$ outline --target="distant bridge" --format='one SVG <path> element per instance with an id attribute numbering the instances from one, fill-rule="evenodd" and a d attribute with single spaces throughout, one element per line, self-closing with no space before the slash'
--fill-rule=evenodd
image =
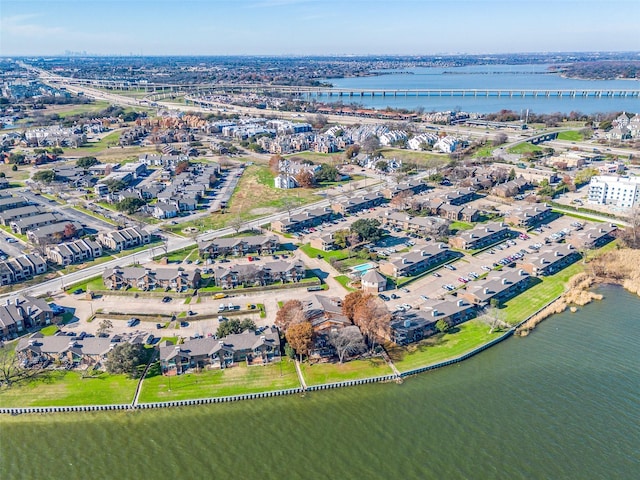
<path id="1" fill-rule="evenodd" d="M 514 89 L 504 88 L 464 89 L 442 88 L 408 89 L 369 89 L 341 88 L 230 83 L 220 84 L 164 84 L 141 81 L 89 79 L 62 77 L 51 74 L 43 74 L 50 80 L 77 86 L 89 86 L 98 88 L 128 90 L 143 90 L 150 94 L 149 100 L 159 100 L 171 94 L 186 93 L 205 95 L 232 93 L 258 93 L 291 95 L 306 98 L 320 98 L 345 97 L 349 98 L 400 97 L 483 97 L 512 98 L 517 97 L 540 98 L 598 98 L 627 97 L 640 98 L 640 89 Z"/>

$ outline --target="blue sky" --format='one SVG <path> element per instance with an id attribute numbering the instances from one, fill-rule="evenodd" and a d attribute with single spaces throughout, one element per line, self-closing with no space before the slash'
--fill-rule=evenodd
<path id="1" fill-rule="evenodd" d="M 0 55 L 59 55 L 68 50 L 100 54 L 189 55 L 321 55 L 344 54 L 406 54 L 535 52 L 550 51 L 640 51 L 640 0 L 341 0 L 54 0 L 0 0 Z"/>

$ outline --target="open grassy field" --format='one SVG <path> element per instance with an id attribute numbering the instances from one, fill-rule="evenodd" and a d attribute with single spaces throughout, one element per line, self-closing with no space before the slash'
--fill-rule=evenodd
<path id="1" fill-rule="evenodd" d="M 311 258 L 316 258 L 320 256 L 326 261 L 333 259 L 338 260 L 342 260 L 348 258 L 348 252 L 346 249 L 326 251 L 316 249 L 310 246 L 310 244 L 306 244 L 300 247 L 301 251 Z"/>
<path id="2" fill-rule="evenodd" d="M 85 104 L 54 105 L 47 106 L 46 113 L 49 114 L 58 114 L 63 119 L 71 116 L 93 112 L 98 112 L 107 108 L 110 104 L 106 101 L 95 101 Z"/>
<path id="3" fill-rule="evenodd" d="M 65 149 L 65 154 L 72 152 L 77 155 L 85 155 L 94 154 L 102 151 L 110 147 L 117 145 L 121 134 L 121 130 L 117 130 L 110 133 L 102 138 L 96 142 L 89 142 L 80 147 L 76 149 Z"/>
<path id="4" fill-rule="evenodd" d="M 497 148 L 492 145 L 485 145 L 477 150 L 474 154 L 473 156 L 475 157 L 484 158 L 492 157 L 493 151 Z"/>
<path id="5" fill-rule="evenodd" d="M 504 303 L 503 309 L 505 320 L 509 324 L 514 325 L 522 321 L 542 307 L 550 301 L 564 292 L 567 283 L 570 278 L 585 269 L 581 261 L 579 261 L 557 273 L 543 278 L 541 283 L 535 285 L 523 293 Z"/>
<path id="6" fill-rule="evenodd" d="M 489 333 L 490 326 L 477 320 L 471 320 L 458 326 L 455 333 L 438 334 L 410 346 L 386 348 L 396 367 L 402 372 L 433 364 L 462 355 L 496 338 L 505 332 L 499 332 Z"/>
<path id="7" fill-rule="evenodd" d="M 557 138 L 558 140 L 575 141 L 580 141 L 584 140 L 584 136 L 578 131 L 564 131 L 559 133 Z"/>
<path id="8" fill-rule="evenodd" d="M 366 378 L 375 377 L 394 373 L 383 358 L 375 357 L 375 358 L 364 360 L 353 360 L 342 364 L 336 363 L 301 364 L 301 368 L 305 382 L 309 385 L 314 385 Z"/>
<path id="9" fill-rule="evenodd" d="M 299 387 L 299 382 L 293 361 L 284 358 L 281 363 L 271 364 L 267 366 L 257 366 L 249 367 L 244 364 L 221 370 L 205 370 L 201 372 L 169 377 L 158 375 L 147 378 L 143 381 L 141 393 L 139 398 L 139 402 L 152 402 L 202 398 L 252 393 Z"/>
<path id="10" fill-rule="evenodd" d="M 184 228 L 195 227 L 200 231 L 223 228 L 238 217 L 246 221 L 271 213 L 283 210 L 285 202 L 289 200 L 295 201 L 299 206 L 323 199 L 316 194 L 314 189 L 305 189 L 281 190 L 274 187 L 274 176 L 267 166 L 253 165 L 246 169 L 233 194 L 225 213 L 214 213 L 194 220 L 169 227 L 172 232 L 180 233 Z"/>
<path id="11" fill-rule="evenodd" d="M 409 149 L 391 148 L 381 148 L 380 153 L 387 159 L 391 159 L 395 158 L 404 162 L 416 163 L 425 168 L 433 168 L 445 164 L 450 160 L 446 154 L 439 154 L 428 152 L 408 150 Z"/>
<path id="12" fill-rule="evenodd" d="M 531 153 L 544 150 L 540 146 L 532 144 L 528 142 L 524 142 L 509 148 L 508 153 L 514 154 L 518 154 Z"/>
<path id="13" fill-rule="evenodd" d="M 8 388 L 4 387 L 0 388 L 0 406 L 7 407 L 95 405 L 132 403 L 138 380 L 128 378 L 123 375 L 110 375 L 103 373 L 94 377 L 82 378 L 82 373 L 74 371 L 47 371 L 42 377 Z"/>

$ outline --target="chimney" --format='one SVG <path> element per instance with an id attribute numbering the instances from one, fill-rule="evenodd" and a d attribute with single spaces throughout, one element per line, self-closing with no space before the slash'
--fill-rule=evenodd
<path id="1" fill-rule="evenodd" d="M 411 324 L 411 320 L 407 319 L 405 319 L 403 323 L 404 327 L 406 328 L 410 328 Z"/>
<path id="2" fill-rule="evenodd" d="M 503 284 L 501 285 L 506 285 L 508 283 L 508 279 L 507 278 L 503 278 L 501 282 Z"/>
<path id="3" fill-rule="evenodd" d="M 220 340 L 218 343 L 220 347 L 223 347 L 224 345 L 224 341 Z"/>
<path id="4" fill-rule="evenodd" d="M 489 290 L 486 286 L 483 290 L 483 294 L 485 294 L 485 295 L 489 293 Z"/>
<path id="5" fill-rule="evenodd" d="M 402 263 L 403 265 L 407 263 L 407 259 L 406 258 L 402 258 Z"/>
<path id="6" fill-rule="evenodd" d="M 464 305 L 464 300 L 461 299 L 457 301 L 457 305 L 460 307 Z"/>
<path id="7" fill-rule="evenodd" d="M 554 256 L 557 257 L 562 256 L 561 252 L 557 250 L 554 252 Z"/>
<path id="8" fill-rule="evenodd" d="M 30 346 L 34 346 L 36 344 L 36 340 L 34 339 L 29 339 L 28 344 Z"/>
<path id="9" fill-rule="evenodd" d="M 524 270 L 523 269 L 519 269 L 518 271 L 518 275 L 520 276 L 524 276 L 525 274 Z"/>
<path id="10" fill-rule="evenodd" d="M 435 310 L 432 310 L 432 316 L 435 317 L 439 315 L 439 313 L 437 309 L 433 309 Z"/>
<path id="11" fill-rule="evenodd" d="M 265 335 L 261 335 L 260 338 L 260 340 L 264 342 L 266 340 L 266 336 Z"/>

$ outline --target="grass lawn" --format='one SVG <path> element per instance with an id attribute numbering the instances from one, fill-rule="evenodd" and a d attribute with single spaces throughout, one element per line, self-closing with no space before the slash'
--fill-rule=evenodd
<path id="1" fill-rule="evenodd" d="M 76 149 L 65 149 L 65 155 L 71 152 L 75 155 L 86 155 L 90 154 L 97 153 L 109 147 L 117 145 L 122 131 L 115 131 L 110 133 L 98 141 L 96 142 L 87 142 L 82 146 Z"/>
<path id="2" fill-rule="evenodd" d="M 45 336 L 53 336 L 59 329 L 57 325 L 50 325 L 45 327 L 40 330 L 40 333 Z"/>
<path id="3" fill-rule="evenodd" d="M 4 407 L 51 406 L 93 405 L 108 404 L 119 404 L 132 402 L 138 380 L 128 378 L 123 375 L 110 375 L 103 373 L 95 377 L 87 378 L 82 378 L 82 373 L 74 371 L 57 371 L 47 371 L 44 376 L 9 388 L 0 388 L 0 405 Z"/>
<path id="4" fill-rule="evenodd" d="M 395 347 L 386 349 L 397 369 L 402 372 L 433 364 L 459 356 L 500 336 L 503 332 L 489 333 L 490 327 L 486 324 L 476 320 L 471 320 L 458 326 L 458 331 L 454 333 L 439 334 L 407 347 Z"/>
<path id="5" fill-rule="evenodd" d="M 477 150 L 473 156 L 483 158 L 487 158 L 492 156 L 493 152 L 497 147 L 490 145 L 485 145 Z"/>
<path id="6" fill-rule="evenodd" d="M 81 104 L 51 107 L 47 107 L 47 113 L 56 113 L 63 119 L 72 116 L 92 112 L 98 112 L 107 108 L 111 104 L 106 101 L 94 101 L 86 104 Z"/>
<path id="7" fill-rule="evenodd" d="M 340 275 L 333 278 L 347 290 L 350 291 L 356 291 L 356 289 L 354 288 L 349 287 L 348 285 L 351 281 L 349 277 L 345 275 Z"/>
<path id="8" fill-rule="evenodd" d="M 576 141 L 580 141 L 584 140 L 584 136 L 578 131 L 562 131 L 564 132 L 559 132 L 558 135 L 557 139 L 559 140 Z"/>
<path id="9" fill-rule="evenodd" d="M 544 150 L 541 147 L 532 144 L 528 142 L 523 142 L 509 149 L 507 153 L 518 154 L 531 153 Z"/>
<path id="10" fill-rule="evenodd" d="M 311 258 L 316 258 L 319 254 L 326 262 L 332 259 L 339 260 L 343 260 L 347 258 L 348 254 L 347 250 L 332 250 L 327 252 L 313 248 L 308 244 L 302 245 L 299 249 Z"/>
<path id="11" fill-rule="evenodd" d="M 192 256 L 193 252 L 197 252 L 198 248 L 196 247 L 187 247 L 187 248 L 176 251 L 168 254 L 166 259 L 170 262 L 179 262 L 183 261 Z M 161 255 L 161 257 L 163 256 L 165 255 Z"/>
<path id="12" fill-rule="evenodd" d="M 71 207 L 76 210 L 77 210 L 97 219 L 114 226 L 117 225 L 115 222 L 102 215 L 96 213 L 92 211 L 81 206 L 75 205 L 77 206 Z"/>
<path id="13" fill-rule="evenodd" d="M 416 151 L 396 148 L 381 148 L 381 154 L 387 159 L 395 158 L 404 162 L 416 163 L 422 167 L 429 168 L 434 168 L 447 163 L 449 160 L 448 156 L 444 154 L 436 154 L 429 152 Z"/>
<path id="14" fill-rule="evenodd" d="M 301 364 L 301 369 L 307 385 L 314 385 L 366 378 L 392 374 L 392 370 L 382 358 L 377 357 L 372 359 L 362 360 L 353 360 L 342 364 L 336 363 Z"/>
<path id="15" fill-rule="evenodd" d="M 169 377 L 158 375 L 144 379 L 139 401 L 146 402 L 165 401 L 202 398 L 252 393 L 299 387 L 299 382 L 293 361 L 283 358 L 281 365 L 277 363 L 266 366 L 258 366 L 248 367 L 242 364 L 223 370 L 205 370 L 201 372 Z M 169 382 L 172 386 L 169 391 Z"/>
<path id="16" fill-rule="evenodd" d="M 460 232 L 458 231 L 473 229 L 474 225 L 470 223 L 461 221 L 456 221 L 451 223 L 449 227 L 450 231 L 454 232 Z"/>
<path id="17" fill-rule="evenodd" d="M 550 301 L 564 292 L 567 283 L 570 278 L 583 270 L 584 267 L 581 260 L 559 272 L 551 276 L 543 277 L 542 282 L 536 285 L 505 303 L 503 311 L 505 316 L 505 321 L 512 325 L 514 325 L 525 319 Z"/>
<path id="18" fill-rule="evenodd" d="M 289 190 L 275 189 L 274 184 L 274 176 L 267 166 L 253 165 L 246 168 L 231 198 L 225 213 L 213 213 L 209 215 L 192 221 L 184 222 L 171 226 L 170 230 L 175 233 L 179 233 L 187 227 L 194 227 L 201 231 L 221 229 L 238 217 L 245 221 L 249 221 L 266 214 L 283 211 L 286 202 L 292 200 L 300 206 L 323 199 L 314 192 L 318 190 L 300 188 Z"/>
<path id="19" fill-rule="evenodd" d="M 77 284 L 70 285 L 72 286 L 67 286 L 66 292 L 69 293 L 73 292 L 74 290 L 82 288 L 85 292 L 87 291 L 91 291 L 106 290 L 106 288 L 103 281 L 102 276 L 98 276 Z"/>

